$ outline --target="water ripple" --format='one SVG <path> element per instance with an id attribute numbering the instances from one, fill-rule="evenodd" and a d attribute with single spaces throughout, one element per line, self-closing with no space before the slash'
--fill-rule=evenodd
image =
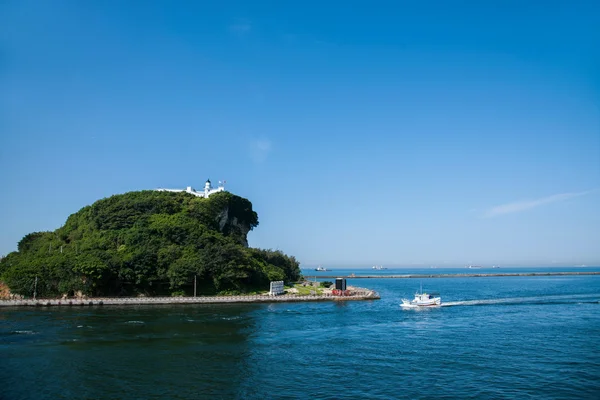
<path id="1" fill-rule="evenodd" d="M 399 306 L 399 299 L 414 291 L 410 281 L 375 279 L 368 283 L 383 296 L 380 301 L 336 303 L 161 306 L 84 309 L 17 309 L 5 312 L 0 334 L 0 374 L 3 378 L 3 398 L 28 399 L 82 398 L 89 399 L 140 398 L 190 399 L 195 398 L 236 399 L 358 399 L 427 398 L 454 399 L 541 398 L 545 399 L 596 398 L 600 388 L 600 314 L 598 307 L 600 280 L 597 276 L 570 280 L 501 278 L 489 279 L 439 279 L 434 282 L 444 301 L 444 307 L 405 313 Z M 38 389 L 30 390 L 32 381 Z"/>

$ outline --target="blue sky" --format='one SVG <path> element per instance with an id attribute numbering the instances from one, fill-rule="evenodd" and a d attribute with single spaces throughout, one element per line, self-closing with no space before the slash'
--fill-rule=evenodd
<path id="1" fill-rule="evenodd" d="M 261 223 L 249 236 L 250 246 L 279 249 L 296 256 L 304 266 L 439 265 L 491 264 L 518 265 L 600 264 L 600 4 L 592 1 L 465 1 L 331 2 L 51 1 L 0 1 L 0 254 L 9 253 L 27 232 L 58 229 L 70 214 L 101 198 L 128 191 L 166 187 L 202 186 L 206 178 L 227 180 L 227 190 L 251 200 Z"/>

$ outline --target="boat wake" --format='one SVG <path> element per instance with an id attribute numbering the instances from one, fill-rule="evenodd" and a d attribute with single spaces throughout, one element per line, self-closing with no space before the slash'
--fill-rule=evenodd
<path id="1" fill-rule="evenodd" d="M 524 297 L 485 299 L 443 302 L 441 307 L 462 306 L 497 305 L 510 304 L 566 304 L 570 303 L 574 304 L 587 303 L 600 303 L 600 294 L 583 294 L 579 295 L 552 295 L 546 296 Z"/>

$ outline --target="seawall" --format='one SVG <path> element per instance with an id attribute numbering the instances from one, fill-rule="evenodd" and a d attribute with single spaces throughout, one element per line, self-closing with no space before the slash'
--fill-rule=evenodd
<path id="1" fill-rule="evenodd" d="M 586 271 L 584 272 L 543 272 L 521 273 L 478 273 L 456 274 L 413 274 L 377 275 L 317 275 L 305 276 L 305 279 L 311 280 L 314 279 L 333 279 L 337 278 L 356 279 L 383 279 L 402 279 L 425 278 L 459 278 L 482 277 L 514 277 L 537 276 L 558 276 L 581 275 L 600 275 L 600 272 L 592 271 Z"/>
<path id="2" fill-rule="evenodd" d="M 27 306 L 31 307 L 56 306 L 101 306 L 120 305 L 124 306 L 129 305 L 161 305 L 184 304 L 214 304 L 237 303 L 268 303 L 291 302 L 312 302 L 335 301 L 380 300 L 379 293 L 372 291 L 366 291 L 346 296 L 320 295 L 282 295 L 278 296 L 258 295 L 187 297 L 143 297 L 121 298 L 99 298 L 77 299 L 38 299 L 0 300 L 0 307 L 22 307 Z"/>

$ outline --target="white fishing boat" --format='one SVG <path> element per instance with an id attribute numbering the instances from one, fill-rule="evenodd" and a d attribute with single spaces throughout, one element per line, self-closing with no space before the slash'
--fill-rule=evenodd
<path id="1" fill-rule="evenodd" d="M 441 305 L 441 298 L 439 295 L 432 293 L 424 293 L 421 286 L 421 291 L 416 293 L 413 300 L 406 299 L 402 299 L 402 303 L 400 306 L 404 308 L 432 307 Z"/>
<path id="2" fill-rule="evenodd" d="M 326 268 L 319 266 L 316 268 L 315 267 L 315 271 L 328 271 Z"/>

